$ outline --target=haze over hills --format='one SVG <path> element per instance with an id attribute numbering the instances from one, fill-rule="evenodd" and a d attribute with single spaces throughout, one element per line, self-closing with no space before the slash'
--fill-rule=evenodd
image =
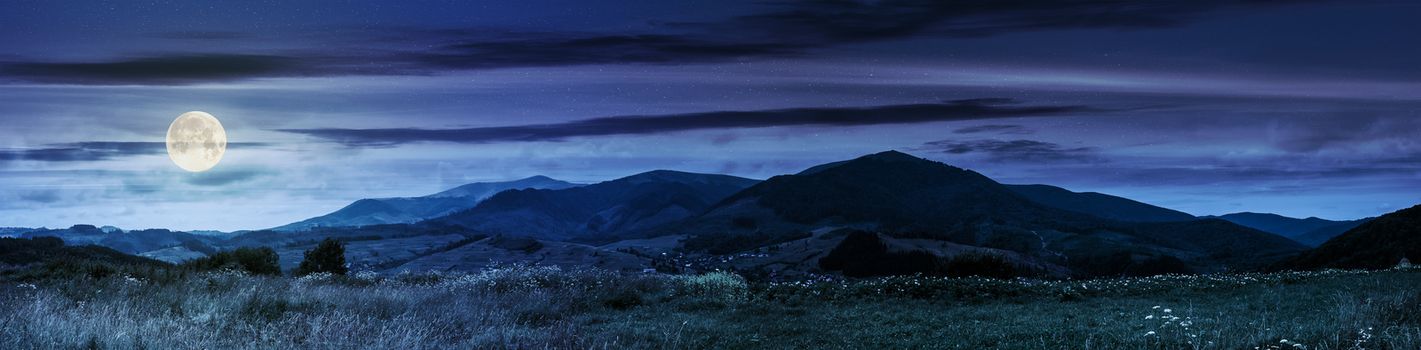
<path id="1" fill-rule="evenodd" d="M 1335 221 L 1312 217 L 1301 219 L 1266 213 L 1241 212 L 1223 215 L 1216 217 L 1241 225 L 1284 236 L 1309 246 L 1315 247 L 1330 239 L 1364 223 L 1374 218 L 1367 218 L 1355 220 Z"/>
<path id="2" fill-rule="evenodd" d="M 101 228 L 91 225 L 81 224 L 65 229 L 38 229 L 28 230 L 16 236 L 22 238 L 45 237 L 59 237 L 68 245 L 96 245 L 110 248 L 124 253 L 136 255 L 160 249 L 181 246 L 193 251 L 209 253 L 216 251 L 215 245 L 223 241 L 219 237 L 200 235 L 164 229 L 151 229 L 126 231 L 111 227 Z"/>
<path id="3" fill-rule="evenodd" d="M 384 224 L 409 223 L 441 216 L 473 207 L 480 202 L 502 191 L 513 189 L 561 189 L 575 187 L 579 185 L 539 175 L 513 181 L 472 183 L 456 187 L 442 192 L 420 197 L 409 197 L 362 199 L 332 213 L 282 226 L 272 229 L 278 231 L 293 231 L 310 229 L 316 227 L 349 227 Z"/>

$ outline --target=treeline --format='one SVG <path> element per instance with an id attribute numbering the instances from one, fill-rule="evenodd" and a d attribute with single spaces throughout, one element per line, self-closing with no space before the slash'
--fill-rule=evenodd
<path id="1" fill-rule="evenodd" d="M 887 245 L 873 232 L 855 230 L 848 234 L 843 241 L 818 262 L 820 268 L 832 271 L 839 271 L 850 277 L 864 277 L 919 274 L 931 276 L 950 276 L 955 277 L 978 276 L 1000 278 L 1029 277 L 1040 275 L 1039 271 L 1029 266 L 1014 262 L 1007 258 L 996 254 L 972 252 L 944 258 L 930 252 L 918 250 L 894 252 L 889 250 Z"/>
<path id="2" fill-rule="evenodd" d="M 232 270 L 258 275 L 283 275 L 277 253 L 269 247 L 247 247 L 213 252 L 207 256 L 175 265 L 145 257 L 127 254 L 110 248 L 93 245 L 67 246 L 61 238 L 45 236 L 30 238 L 0 238 L 0 277 L 25 281 L 84 277 L 101 278 L 112 275 L 121 274 L 158 280 L 174 280 L 192 272 Z M 299 276 L 315 273 L 347 274 L 348 270 L 345 259 L 344 245 L 339 240 L 327 239 L 305 253 L 304 260 L 290 275 Z"/>
<path id="3" fill-rule="evenodd" d="M 181 266 L 198 271 L 231 270 L 238 270 L 257 275 L 282 275 L 278 254 L 271 247 L 244 247 L 229 251 L 224 251 L 204 257 L 185 262 Z M 328 273 L 342 275 L 348 273 L 344 253 L 344 244 L 337 239 L 325 238 L 315 248 L 305 251 L 303 260 L 297 268 L 292 271 L 292 276 L 302 276 L 314 273 Z"/>

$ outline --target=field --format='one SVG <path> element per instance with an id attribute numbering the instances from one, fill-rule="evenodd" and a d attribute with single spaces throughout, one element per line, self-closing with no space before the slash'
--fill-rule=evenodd
<path id="1" fill-rule="evenodd" d="M 78 278 L 48 278 L 13 274 L 0 284 L 0 348 L 205 349 L 235 348 L 416 349 L 453 348 L 868 348 L 1153 349 L 1421 349 L 1421 270 L 1295 272 L 1061 281 L 902 277 L 848 281 L 828 280 L 787 283 L 749 283 L 727 272 L 688 277 L 511 265 L 474 274 L 428 274 L 283 277 L 253 276 L 235 272 L 197 273 L 134 269 L 87 274 Z"/>

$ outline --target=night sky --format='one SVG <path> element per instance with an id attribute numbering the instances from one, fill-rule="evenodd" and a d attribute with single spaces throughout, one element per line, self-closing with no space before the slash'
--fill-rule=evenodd
<path id="1" fill-rule="evenodd" d="M 1006 183 L 1042 183 L 1119 195 L 1200 215 L 1247 211 L 1343 220 L 1372 216 L 1421 203 L 1421 2 L 1244 2 L 1203 0 L 1115 5 L 1092 1 L 570 1 L 77 2 L 0 1 L 0 226 L 63 227 L 78 223 L 140 228 L 237 230 L 271 227 L 330 212 L 358 198 L 425 195 L 465 183 L 545 175 L 574 182 L 595 182 L 655 169 L 729 174 L 759 179 L 891 148 L 972 169 Z M 191 109 L 210 112 L 223 122 L 231 143 L 223 162 L 207 173 L 186 173 L 171 163 L 162 144 L 169 122 Z"/>

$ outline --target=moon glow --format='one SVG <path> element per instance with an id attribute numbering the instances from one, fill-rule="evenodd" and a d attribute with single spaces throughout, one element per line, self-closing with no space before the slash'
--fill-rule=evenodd
<path id="1" fill-rule="evenodd" d="M 215 166 L 223 157 L 227 143 L 226 133 L 219 121 L 213 115 L 200 111 L 191 111 L 178 116 L 169 127 L 166 138 L 166 145 L 169 157 L 178 167 L 190 172 L 200 172 L 208 170 Z"/>

